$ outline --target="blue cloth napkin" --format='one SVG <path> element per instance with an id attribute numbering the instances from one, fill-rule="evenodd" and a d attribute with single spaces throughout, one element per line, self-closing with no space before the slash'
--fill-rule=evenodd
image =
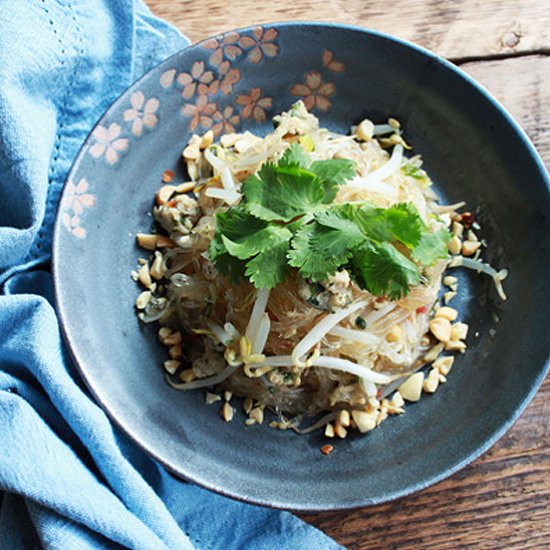
<path id="1" fill-rule="evenodd" d="M 233 501 L 176 479 L 132 444 L 110 422 L 88 394 L 65 353 L 52 300 L 52 285 L 49 270 L 52 225 L 63 181 L 82 141 L 105 109 L 130 83 L 159 61 L 186 45 L 188 41 L 169 25 L 157 19 L 137 0 L 3 0 L 0 15 L 0 285 L 0 491 L 0 548 L 12 549 L 45 547 L 54 549 L 119 548 L 152 549 L 272 549 L 337 549 L 335 542 L 289 513 L 265 509 Z"/>

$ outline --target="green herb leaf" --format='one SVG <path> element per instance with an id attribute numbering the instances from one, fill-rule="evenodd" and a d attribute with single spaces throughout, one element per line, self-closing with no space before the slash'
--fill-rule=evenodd
<path id="1" fill-rule="evenodd" d="M 282 241 L 261 252 L 247 263 L 245 275 L 249 278 L 256 288 L 265 289 L 273 288 L 284 281 L 287 277 L 290 269 L 287 260 L 287 254 L 289 245 L 288 241 Z"/>
<path id="2" fill-rule="evenodd" d="M 277 165 L 282 167 L 283 166 L 297 166 L 306 169 L 310 166 L 311 162 L 311 158 L 305 151 L 303 147 L 296 143 L 293 143 L 284 153 Z"/>
<path id="3" fill-rule="evenodd" d="M 336 195 L 338 187 L 346 181 L 353 178 L 356 174 L 354 162 L 348 159 L 333 159 L 331 160 L 322 160 L 313 162 L 308 169 L 320 179 L 323 185 L 325 192 L 323 203 L 327 204 L 333 201 Z"/>
<path id="4" fill-rule="evenodd" d="M 411 286 L 419 283 L 421 267 L 432 265 L 436 260 L 447 256 L 446 244 L 450 236 L 447 230 L 430 232 L 412 203 L 398 204 L 386 209 L 369 204 L 331 204 L 338 186 L 355 175 L 354 163 L 343 159 L 312 162 L 309 156 L 298 143 L 287 149 L 278 163 L 265 163 L 256 175 L 249 177 L 243 185 L 244 200 L 241 204 L 216 215 L 216 232 L 210 247 L 210 257 L 220 271 L 235 280 L 247 279 L 258 288 L 272 288 L 286 279 L 292 266 L 304 277 L 314 282 L 325 281 L 339 269 L 346 268 L 361 287 L 376 295 L 397 299 L 407 294 Z"/>
<path id="5" fill-rule="evenodd" d="M 420 241 L 425 225 L 420 216 L 416 208 L 410 203 L 402 203 L 386 209 L 384 214 L 387 219 L 394 238 L 405 245 L 409 248 L 413 248 L 417 246 Z"/>
<path id="6" fill-rule="evenodd" d="M 366 244 L 355 251 L 352 261 L 352 274 L 360 286 L 367 289 L 376 296 L 386 296 L 393 300 L 400 298 L 408 293 L 410 286 L 418 284 L 420 277 L 418 267 L 397 250 L 391 243 L 371 243 Z"/>
<path id="7" fill-rule="evenodd" d="M 427 232 L 423 233 L 419 243 L 413 250 L 412 255 L 413 260 L 425 266 L 432 266 L 437 260 L 446 258 L 448 255 L 448 251 L 447 244 L 451 238 L 450 232 L 446 229 L 441 229 L 434 232 Z"/>
<path id="8" fill-rule="evenodd" d="M 270 221 L 283 221 L 287 222 L 299 216 L 318 210 L 322 203 L 324 195 L 324 189 L 319 179 L 312 173 L 296 165 L 284 166 L 276 166 L 272 163 L 266 163 L 260 169 L 256 176 L 251 176 L 244 182 L 243 193 L 246 199 L 246 207 L 249 212 L 261 220 Z"/>
<path id="9" fill-rule="evenodd" d="M 288 242 L 292 236 L 292 232 L 283 226 L 271 224 L 255 232 L 250 232 L 245 235 L 241 235 L 237 241 L 233 241 L 224 235 L 222 235 L 222 240 L 227 251 L 233 256 L 239 259 L 244 260 L 249 258 L 264 250 L 282 242 Z"/>
<path id="10" fill-rule="evenodd" d="M 259 232 L 267 227 L 267 223 L 250 214 L 246 208 L 241 204 L 223 211 L 219 212 L 215 215 L 217 230 L 216 234 L 220 233 L 232 241 L 236 241 L 251 234 Z"/>
<path id="11" fill-rule="evenodd" d="M 338 268 L 346 264 L 352 253 L 353 248 L 359 244 L 364 238 L 361 232 L 356 230 L 349 231 L 334 229 L 315 223 L 310 223 L 299 230 L 292 241 L 292 247 L 288 255 L 290 265 L 299 268 L 301 275 L 314 281 L 323 281 L 335 273 Z"/>
<path id="12" fill-rule="evenodd" d="M 241 261 L 228 253 L 222 241 L 222 234 L 217 232 L 209 245 L 209 259 L 213 262 L 220 273 L 229 277 L 232 282 L 236 284 L 244 277 L 246 265 Z"/>

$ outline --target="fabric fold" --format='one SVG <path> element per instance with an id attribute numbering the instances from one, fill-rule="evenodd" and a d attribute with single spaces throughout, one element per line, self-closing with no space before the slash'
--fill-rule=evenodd
<path id="1" fill-rule="evenodd" d="M 52 229 L 64 180 L 82 143 L 105 109 L 140 75 L 188 43 L 176 29 L 158 19 L 138 0 L 3 0 L 0 16 L 0 241 L 0 487 L 0 547 L 13 549 L 43 547 L 55 549 L 120 548 L 158 549 L 215 548 L 281 549 L 337 548 L 332 540 L 287 512 L 265 509 L 230 500 L 173 477 L 115 427 L 89 394 L 65 350 L 53 304 L 52 280 L 49 271 Z"/>

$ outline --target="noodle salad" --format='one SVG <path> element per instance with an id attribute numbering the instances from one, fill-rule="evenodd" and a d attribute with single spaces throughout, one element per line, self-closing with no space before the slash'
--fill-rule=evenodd
<path id="1" fill-rule="evenodd" d="M 152 252 L 131 275 L 144 287 L 135 304 L 142 322 L 159 322 L 159 339 L 167 348 L 169 357 L 163 364 L 168 384 L 179 391 L 207 389 L 206 403 L 219 403 L 224 421 L 234 418 L 233 394 L 242 397 L 247 425 L 261 424 L 268 409 L 273 415 L 270 426 L 305 433 L 322 428 L 326 436 L 344 438 L 351 428 L 368 433 L 390 415 L 403 413 L 405 401 L 417 401 L 423 392 L 432 393 L 447 379 L 456 354 L 465 352 L 468 326 L 458 320 L 458 311 L 449 305 L 457 294 L 458 280 L 446 271 L 459 265 L 491 276 L 502 299 L 506 299 L 502 286 L 507 270 L 497 271 L 480 259 L 486 243 L 475 234 L 480 228 L 473 213 L 458 213 L 465 203 L 441 206 L 419 156 L 406 157 L 408 146 L 395 119 L 377 125 L 365 119 L 346 136 L 321 127 L 300 101 L 274 119 L 275 129 L 263 138 L 247 132 L 222 135 L 217 143 L 211 130 L 200 136 L 194 134 L 182 153 L 190 180 L 177 185 L 172 172 L 165 171 L 153 211 L 157 232 L 137 234 L 138 245 Z M 321 450 L 328 455 L 333 446 L 325 445 Z"/>

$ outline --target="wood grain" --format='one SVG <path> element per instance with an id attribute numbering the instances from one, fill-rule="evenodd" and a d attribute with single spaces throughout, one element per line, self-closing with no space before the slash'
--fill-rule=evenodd
<path id="1" fill-rule="evenodd" d="M 550 167 L 550 56 L 535 55 L 522 57 L 460 64 L 460 67 L 477 80 L 502 103 L 527 133 L 535 145 L 547 167 Z"/>
<path id="2" fill-rule="evenodd" d="M 384 31 L 420 44 L 456 62 L 500 100 L 525 130 L 537 148 L 545 164 L 550 167 L 550 55 L 550 0 L 544 0 L 426 0 L 333 0 L 322 2 L 312 0 L 292 1 L 239 0 L 230 4 L 223 0 L 190 1 L 180 0 L 146 0 L 154 13 L 178 26 L 193 41 L 230 29 L 269 21 L 296 20 L 320 20 L 349 23 Z M 347 512 L 301 515 L 305 520 L 318 527 L 350 549 L 423 549 L 452 550 L 465 548 L 486 549 L 550 548 L 550 379 L 548 379 L 514 427 L 491 449 L 472 464 L 443 482 L 414 495 L 381 505 Z"/>
<path id="3" fill-rule="evenodd" d="M 323 530 L 348 548 L 357 550 L 403 548 L 450 550 L 459 548 L 502 549 L 548 548 L 550 544 L 550 484 L 547 477 L 550 472 L 550 380 L 547 380 L 531 404 L 508 434 L 488 452 L 472 464 L 450 478 L 417 494 L 377 506 L 339 513 L 303 515 L 303 519 Z"/>
<path id="4" fill-rule="evenodd" d="M 230 2 L 226 0 L 205 0 L 201 1 L 177 0 L 147 0 L 155 14 L 173 23 L 194 42 L 210 35 L 236 28 L 271 21 L 306 20 L 327 21 L 358 25 L 389 33 L 404 39 L 408 39 L 428 48 L 445 57 L 453 59 L 550 51 L 550 2 L 546 0 L 441 0 L 339 0 L 321 1 L 311 0 L 291 1 L 241 0 Z"/>

